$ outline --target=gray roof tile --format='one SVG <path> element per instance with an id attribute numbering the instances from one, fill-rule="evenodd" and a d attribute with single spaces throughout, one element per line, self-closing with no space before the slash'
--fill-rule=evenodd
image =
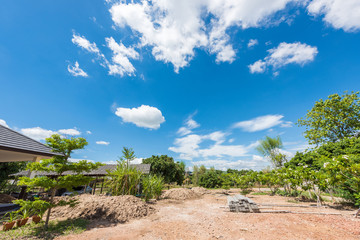
<path id="1" fill-rule="evenodd" d="M 17 132 L 11 129 L 4 126 L 0 125 L 0 149 L 5 150 L 34 154 L 42 156 L 48 156 L 61 155 L 63 154 L 52 152 L 51 148 L 37 141 Z"/>

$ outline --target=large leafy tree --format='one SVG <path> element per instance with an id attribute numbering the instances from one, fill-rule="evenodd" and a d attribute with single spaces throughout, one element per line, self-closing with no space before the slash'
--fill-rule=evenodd
<path id="1" fill-rule="evenodd" d="M 55 134 L 46 139 L 46 145 L 52 148 L 54 152 L 61 153 L 63 156 L 55 156 L 50 159 L 44 159 L 39 162 L 28 164 L 27 169 L 34 171 L 50 172 L 54 173 L 54 177 L 47 176 L 43 176 L 31 178 L 27 177 L 22 177 L 19 182 L 19 185 L 25 185 L 30 188 L 39 187 L 50 190 L 51 194 L 50 203 L 53 204 L 53 199 L 57 189 L 64 188 L 70 189 L 76 186 L 87 184 L 92 179 L 81 174 L 84 172 L 88 172 L 97 168 L 103 164 L 97 163 L 92 163 L 85 160 L 74 162 L 69 161 L 71 155 L 74 150 L 83 149 L 88 144 L 86 140 L 80 137 L 76 138 L 65 138 L 57 134 Z M 47 226 L 52 208 L 49 208 L 45 224 Z M 71 171 L 71 174 L 63 174 L 67 171 Z"/>
<path id="2" fill-rule="evenodd" d="M 153 155 L 152 157 L 148 158 L 142 160 L 143 163 L 147 164 L 151 164 L 151 173 L 163 176 L 165 183 L 170 183 L 175 182 L 180 185 L 183 183 L 185 174 L 185 164 L 182 162 L 174 162 L 173 158 L 166 155 L 157 156 Z"/>
<path id="3" fill-rule="evenodd" d="M 300 126 L 306 126 L 305 136 L 309 141 L 309 143 L 319 145 L 323 143 L 336 141 L 343 138 L 353 136 L 360 128 L 360 103 L 359 92 L 348 94 L 346 91 L 343 95 L 335 94 L 330 95 L 326 100 L 321 99 L 315 103 L 314 107 L 309 111 L 307 113 L 304 119 L 299 119 L 297 123 Z"/>
<path id="4" fill-rule="evenodd" d="M 255 149 L 265 157 L 269 157 L 273 164 L 276 168 L 282 167 L 283 165 L 286 161 L 286 155 L 280 152 L 280 150 L 283 146 L 282 142 L 280 137 L 272 138 L 268 136 L 266 136 L 264 140 L 261 140 L 259 146 Z"/>

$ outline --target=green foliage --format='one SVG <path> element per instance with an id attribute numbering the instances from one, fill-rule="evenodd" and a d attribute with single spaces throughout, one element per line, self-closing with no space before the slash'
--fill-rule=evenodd
<path id="1" fill-rule="evenodd" d="M 149 175 L 144 177 L 143 177 L 142 181 L 143 187 L 143 193 L 145 201 L 147 201 L 150 199 L 154 198 L 158 199 L 162 193 L 163 186 L 164 184 L 163 177 L 155 175 Z"/>
<path id="2" fill-rule="evenodd" d="M 50 221 L 47 230 L 44 229 L 44 223 L 34 224 L 36 223 L 29 223 L 25 225 L 20 228 L 13 228 L 11 231 L 1 232 L 0 237 L 1 240 L 7 240 L 30 239 L 44 239 L 51 240 L 61 236 L 64 236 L 72 234 L 79 234 L 87 230 L 87 226 L 89 221 L 85 219 L 70 219 L 72 220 L 54 221 Z"/>
<path id="3" fill-rule="evenodd" d="M 123 147 L 122 154 L 123 152 L 123 156 L 119 159 L 121 160 L 125 160 L 127 163 L 127 164 L 131 164 L 129 163 L 136 158 L 135 153 L 132 148 Z"/>
<path id="4" fill-rule="evenodd" d="M 27 162 L 1 162 L 0 165 L 0 191 L 4 191 L 6 190 L 7 180 L 9 180 L 9 175 L 12 174 L 19 172 L 25 169 L 26 167 Z"/>
<path id="5" fill-rule="evenodd" d="M 12 202 L 20 206 L 19 212 L 24 214 L 24 213 L 28 215 L 29 216 L 33 215 L 37 215 L 41 218 L 42 218 L 45 212 L 51 207 L 51 203 L 50 203 L 46 201 L 38 199 L 40 198 L 35 198 L 35 200 L 34 201 L 18 199 L 19 200 L 15 200 Z M 24 219 L 26 217 L 25 215 Z"/>
<path id="6" fill-rule="evenodd" d="M 27 165 L 27 169 L 34 171 L 51 172 L 56 173 L 54 177 L 43 176 L 31 178 L 27 177 L 21 177 L 18 185 L 27 185 L 29 189 L 40 187 L 46 189 L 50 189 L 52 194 L 50 202 L 52 204 L 53 199 L 56 189 L 64 188 L 71 189 L 76 186 L 84 185 L 90 182 L 91 178 L 81 174 L 84 172 L 89 172 L 104 164 L 98 163 L 92 163 L 85 160 L 82 160 L 78 162 L 70 162 L 69 159 L 74 150 L 83 149 L 88 144 L 86 140 L 80 137 L 76 138 L 64 138 L 57 134 L 53 134 L 50 138 L 46 138 L 46 144 L 53 149 L 54 152 L 62 154 L 62 156 L 57 155 L 50 159 L 44 159 L 39 162 L 34 162 Z M 49 213 L 45 225 L 47 226 L 51 209 L 49 207 Z M 67 171 L 71 171 L 73 175 L 63 175 Z"/>
<path id="7" fill-rule="evenodd" d="M 2 218 L 2 222 L 12 222 L 18 219 L 19 219 L 20 216 L 19 215 L 18 211 L 14 211 L 10 212 L 7 212 Z"/>
<path id="8" fill-rule="evenodd" d="M 143 193 L 142 195 L 146 201 L 152 198 L 157 198 L 161 195 L 163 187 L 164 182 L 163 177 L 156 175 L 146 175 L 141 172 L 134 167 L 128 166 L 125 160 L 118 161 L 116 170 L 108 173 L 108 179 L 105 184 L 111 188 L 111 194 L 116 196 L 121 195 L 132 195 L 137 196 L 139 193 L 139 187 L 141 183 L 143 187 Z"/>
<path id="9" fill-rule="evenodd" d="M 166 155 L 157 156 L 153 155 L 152 157 L 144 159 L 141 161 L 145 164 L 151 164 L 151 173 L 154 174 L 159 175 L 163 177 L 165 183 L 171 183 L 175 182 L 179 185 L 183 185 L 182 184 L 184 180 L 185 170 L 185 164 L 182 162 L 177 162 L 175 163 L 173 158 Z"/>
<path id="10" fill-rule="evenodd" d="M 223 182 L 221 174 L 213 170 L 210 170 L 201 175 L 200 179 L 199 180 L 199 185 L 206 188 L 215 188 L 222 187 L 222 184 Z"/>
<path id="11" fill-rule="evenodd" d="M 286 156 L 280 152 L 280 150 L 283 146 L 282 142 L 280 137 L 272 138 L 268 136 L 266 136 L 264 140 L 261 140 L 259 146 L 255 149 L 264 156 L 270 158 L 273 164 L 276 168 L 278 168 L 282 167 L 285 162 L 287 161 Z"/>
<path id="12" fill-rule="evenodd" d="M 299 119 L 297 123 L 300 126 L 306 126 L 305 136 L 309 141 L 310 144 L 315 144 L 317 145 L 328 142 L 334 142 L 344 138 L 353 136 L 360 128 L 360 103 L 359 92 L 348 94 L 346 91 L 343 95 L 333 94 L 329 96 L 325 101 L 321 99 L 315 103 L 314 107 L 306 113 L 305 119 Z"/>
<path id="13" fill-rule="evenodd" d="M 109 179 L 106 181 L 106 185 L 110 187 L 112 195 L 118 196 L 119 195 L 137 195 L 138 191 L 137 187 L 141 183 L 141 179 L 143 175 L 143 173 L 135 168 L 136 167 L 132 167 L 128 166 L 125 160 L 119 160 L 116 169 L 108 174 Z"/>

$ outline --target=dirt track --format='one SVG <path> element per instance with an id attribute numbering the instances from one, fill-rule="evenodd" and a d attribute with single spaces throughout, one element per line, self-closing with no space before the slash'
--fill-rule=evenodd
<path id="1" fill-rule="evenodd" d="M 360 239 L 360 219 L 354 219 L 351 215 L 354 211 L 337 210 L 329 208 L 276 208 L 274 209 L 290 210 L 296 212 L 310 212 L 339 213 L 343 215 L 323 215 L 280 213 L 231 213 L 226 207 L 226 196 L 222 194 L 207 194 L 199 199 L 182 201 L 168 200 L 164 200 L 157 202 L 154 206 L 157 210 L 157 212 L 147 217 L 111 227 L 93 228 L 79 235 L 66 236 L 59 239 L 85 239 L 89 240 L 94 239 L 106 239 L 110 240 L 121 239 L 242 239 L 246 240 L 251 239 L 321 239 L 332 240 L 345 239 L 349 240 L 356 239 Z M 287 198 L 275 196 L 251 196 L 256 203 L 280 204 L 295 205 L 297 204 L 287 202 Z M 312 205 L 308 203 L 302 203 L 298 205 Z M 275 210 L 273 209 L 263 209 L 266 210 Z"/>

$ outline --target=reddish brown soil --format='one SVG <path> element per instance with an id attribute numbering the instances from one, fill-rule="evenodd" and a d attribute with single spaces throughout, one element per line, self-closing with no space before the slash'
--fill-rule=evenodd
<path id="1" fill-rule="evenodd" d="M 201 198 L 182 201 L 176 200 L 162 200 L 153 205 L 157 210 L 157 212 L 146 217 L 110 227 L 98 228 L 94 222 L 93 228 L 79 235 L 73 235 L 62 237 L 62 240 L 66 239 L 70 240 L 81 239 L 106 239 L 110 240 L 123 239 L 235 239 L 242 239 L 246 240 L 257 239 L 265 240 L 270 239 L 316 239 L 333 240 L 344 239 L 349 240 L 356 239 L 360 239 L 360 219 L 355 219 L 352 215 L 355 211 L 338 210 L 330 208 L 305 208 L 301 207 L 291 208 L 278 207 L 276 208 L 262 209 L 263 211 L 278 210 L 289 210 L 295 212 L 317 212 L 342 214 L 340 215 L 325 215 L 282 213 L 231 213 L 226 207 L 226 195 L 212 191 L 212 194 L 205 194 Z M 250 196 L 256 203 L 297 205 L 297 204 L 288 202 L 288 198 L 276 196 Z M 299 203 L 298 205 L 302 205 L 311 206 L 311 203 Z M 230 194 L 235 194 L 234 190 Z"/>

